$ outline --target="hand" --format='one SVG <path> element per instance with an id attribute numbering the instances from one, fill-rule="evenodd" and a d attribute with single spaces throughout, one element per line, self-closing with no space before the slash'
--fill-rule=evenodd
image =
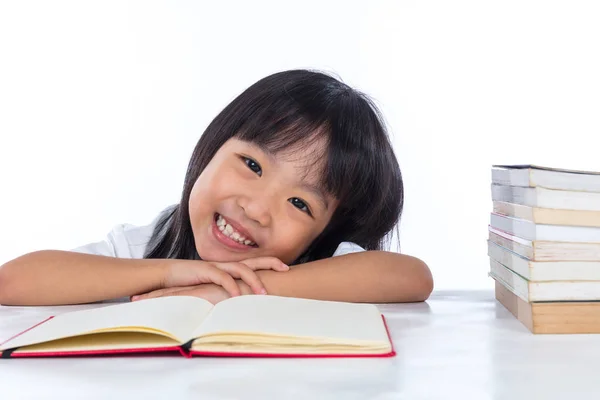
<path id="1" fill-rule="evenodd" d="M 236 284 L 235 279 L 240 279 L 248 285 L 254 294 L 267 294 L 264 286 L 255 272 L 257 270 L 266 270 L 271 269 L 275 271 L 286 271 L 290 268 L 280 260 L 274 257 L 259 257 L 235 262 L 222 262 L 175 260 L 170 264 L 167 270 L 166 275 L 163 281 L 162 288 L 185 287 L 196 286 L 202 284 L 213 283 L 223 287 L 230 296 L 237 296 L 241 294 L 240 287 Z"/>
<path id="2" fill-rule="evenodd" d="M 202 298 L 214 304 L 216 304 L 231 297 L 227 291 L 221 286 L 214 284 L 203 284 L 199 285 L 186 287 L 174 287 L 156 290 L 142 295 L 132 297 L 132 301 L 142 300 L 159 297 L 178 296 L 192 296 Z M 249 287 L 247 294 L 250 294 Z"/>

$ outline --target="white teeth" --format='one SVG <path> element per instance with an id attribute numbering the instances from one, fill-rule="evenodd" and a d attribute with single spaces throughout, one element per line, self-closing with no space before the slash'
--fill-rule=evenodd
<path id="1" fill-rule="evenodd" d="M 223 234 L 240 243 L 247 245 L 254 245 L 255 243 L 247 239 L 238 232 L 234 230 L 234 229 L 219 213 L 216 224 L 218 228 Z"/>

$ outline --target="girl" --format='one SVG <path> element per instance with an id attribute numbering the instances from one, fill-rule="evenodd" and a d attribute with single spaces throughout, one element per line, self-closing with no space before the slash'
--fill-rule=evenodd
<path id="1" fill-rule="evenodd" d="M 235 99 L 211 122 L 194 149 L 188 168 L 180 202 L 164 211 L 147 227 L 119 226 L 110 233 L 106 241 L 87 245 L 69 252 L 48 250 L 29 253 L 8 262 L 0 268 L 0 305 L 44 305 L 84 303 L 130 296 L 133 301 L 159 296 L 182 295 L 199 296 L 216 303 L 231 296 L 268 293 L 274 295 L 354 302 L 401 302 L 422 301 L 428 298 L 433 286 L 430 270 L 421 260 L 406 255 L 382 251 L 384 239 L 398 223 L 403 205 L 403 184 L 399 167 L 377 109 L 366 96 L 328 75 L 304 70 L 292 70 L 274 74 L 258 81 Z"/>

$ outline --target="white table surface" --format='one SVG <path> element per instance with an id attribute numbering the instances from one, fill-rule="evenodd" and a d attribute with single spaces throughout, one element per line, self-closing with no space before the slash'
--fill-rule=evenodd
<path id="1" fill-rule="evenodd" d="M 386 317 L 398 355 L 387 359 L 288 359 L 199 358 L 189 359 L 177 356 L 28 359 L 0 360 L 0 399 L 113 399 L 128 398 L 151 399 L 161 398 L 184 399 L 291 399 L 478 399 L 568 399 L 600 398 L 600 335 L 533 335 L 493 298 L 493 292 L 435 292 L 428 301 L 423 303 L 381 305 L 380 309 Z M 0 307 L 0 339 L 5 339 L 47 317 L 61 312 L 92 307 L 87 305 L 55 307 Z"/>

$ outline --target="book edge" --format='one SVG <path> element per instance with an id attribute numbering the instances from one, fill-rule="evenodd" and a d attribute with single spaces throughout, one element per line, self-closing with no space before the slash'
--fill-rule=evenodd
<path id="1" fill-rule="evenodd" d="M 600 172 L 596 171 L 577 170 L 561 168 L 556 168 L 543 166 L 532 164 L 522 164 L 508 165 L 494 164 L 491 168 L 495 168 L 511 170 L 522 170 L 531 169 L 548 171 L 555 172 L 568 173 L 580 175 L 600 175 Z"/>
<path id="2" fill-rule="evenodd" d="M 236 357 L 259 358 L 374 358 L 393 357 L 397 355 L 387 322 L 385 316 L 382 314 L 381 316 L 391 348 L 391 352 L 380 354 L 339 354 L 335 353 L 327 354 L 287 353 L 255 353 L 233 352 L 222 352 L 196 351 L 190 350 L 188 354 L 192 357 L 196 356 L 205 357 Z"/>

